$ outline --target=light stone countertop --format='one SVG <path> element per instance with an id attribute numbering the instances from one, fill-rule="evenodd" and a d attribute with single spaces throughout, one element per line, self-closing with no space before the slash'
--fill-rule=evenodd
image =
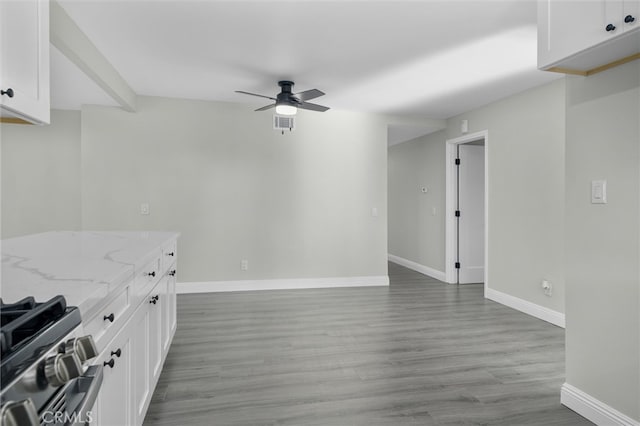
<path id="1" fill-rule="evenodd" d="M 143 266 L 162 246 L 180 235 L 174 232 L 103 232 L 85 231 L 81 232 L 63 231 L 60 232 L 49 232 L 2 240 L 1 245 L 2 258 L 0 288 L 0 294 L 4 303 L 11 303 L 29 296 L 34 296 L 37 302 L 42 302 L 57 295 L 65 296 L 68 306 L 78 306 L 84 320 L 89 319 L 100 309 L 105 298 L 135 276 L 135 271 Z"/>

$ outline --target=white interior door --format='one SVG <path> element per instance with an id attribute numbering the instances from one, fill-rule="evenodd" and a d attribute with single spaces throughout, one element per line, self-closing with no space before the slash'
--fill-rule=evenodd
<path id="1" fill-rule="evenodd" d="M 458 208 L 460 212 L 458 234 L 458 260 L 460 264 L 458 280 L 460 284 L 471 283 L 480 283 L 484 281 L 485 234 L 484 201 L 485 194 L 484 181 L 485 176 L 484 163 L 485 147 L 480 145 L 460 144 L 458 148 L 458 158 L 460 158 L 458 186 Z"/>

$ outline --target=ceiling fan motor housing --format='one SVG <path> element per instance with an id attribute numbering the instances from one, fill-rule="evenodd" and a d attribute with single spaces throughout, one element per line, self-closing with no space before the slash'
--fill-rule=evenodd
<path id="1" fill-rule="evenodd" d="M 278 82 L 278 85 L 282 88 L 281 92 L 277 96 L 277 104 L 286 104 L 296 106 L 300 101 L 293 95 L 292 90 L 293 85 L 294 87 L 294 82 L 290 81 L 283 80 Z"/>

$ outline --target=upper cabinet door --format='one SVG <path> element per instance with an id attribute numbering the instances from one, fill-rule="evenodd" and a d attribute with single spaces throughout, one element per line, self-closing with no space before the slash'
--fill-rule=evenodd
<path id="1" fill-rule="evenodd" d="M 606 0 L 569 1 L 565 0 L 543 0 L 539 2 L 538 33 L 538 46 L 539 64 L 550 64 L 601 42 L 605 40 L 608 36 L 605 30 Z"/>
<path id="2" fill-rule="evenodd" d="M 1 117 L 16 117 L 37 124 L 48 124 L 50 120 L 49 43 L 49 0 L 32 0 L 4 1 L 0 0 L 0 89 L 4 92 L 0 97 Z"/>
<path id="3" fill-rule="evenodd" d="M 640 0 L 538 0 L 538 69 L 551 69 L 556 68 L 586 72 L 638 53 L 640 39 L 638 30 L 638 7 Z M 631 15 L 632 19 L 625 22 L 626 15 Z"/>

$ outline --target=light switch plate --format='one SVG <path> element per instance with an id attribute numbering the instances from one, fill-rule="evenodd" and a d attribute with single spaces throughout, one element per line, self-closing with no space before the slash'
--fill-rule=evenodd
<path id="1" fill-rule="evenodd" d="M 606 180 L 595 180 L 591 182 L 591 204 L 607 204 L 607 194 L 606 190 L 607 188 L 607 184 Z"/>

